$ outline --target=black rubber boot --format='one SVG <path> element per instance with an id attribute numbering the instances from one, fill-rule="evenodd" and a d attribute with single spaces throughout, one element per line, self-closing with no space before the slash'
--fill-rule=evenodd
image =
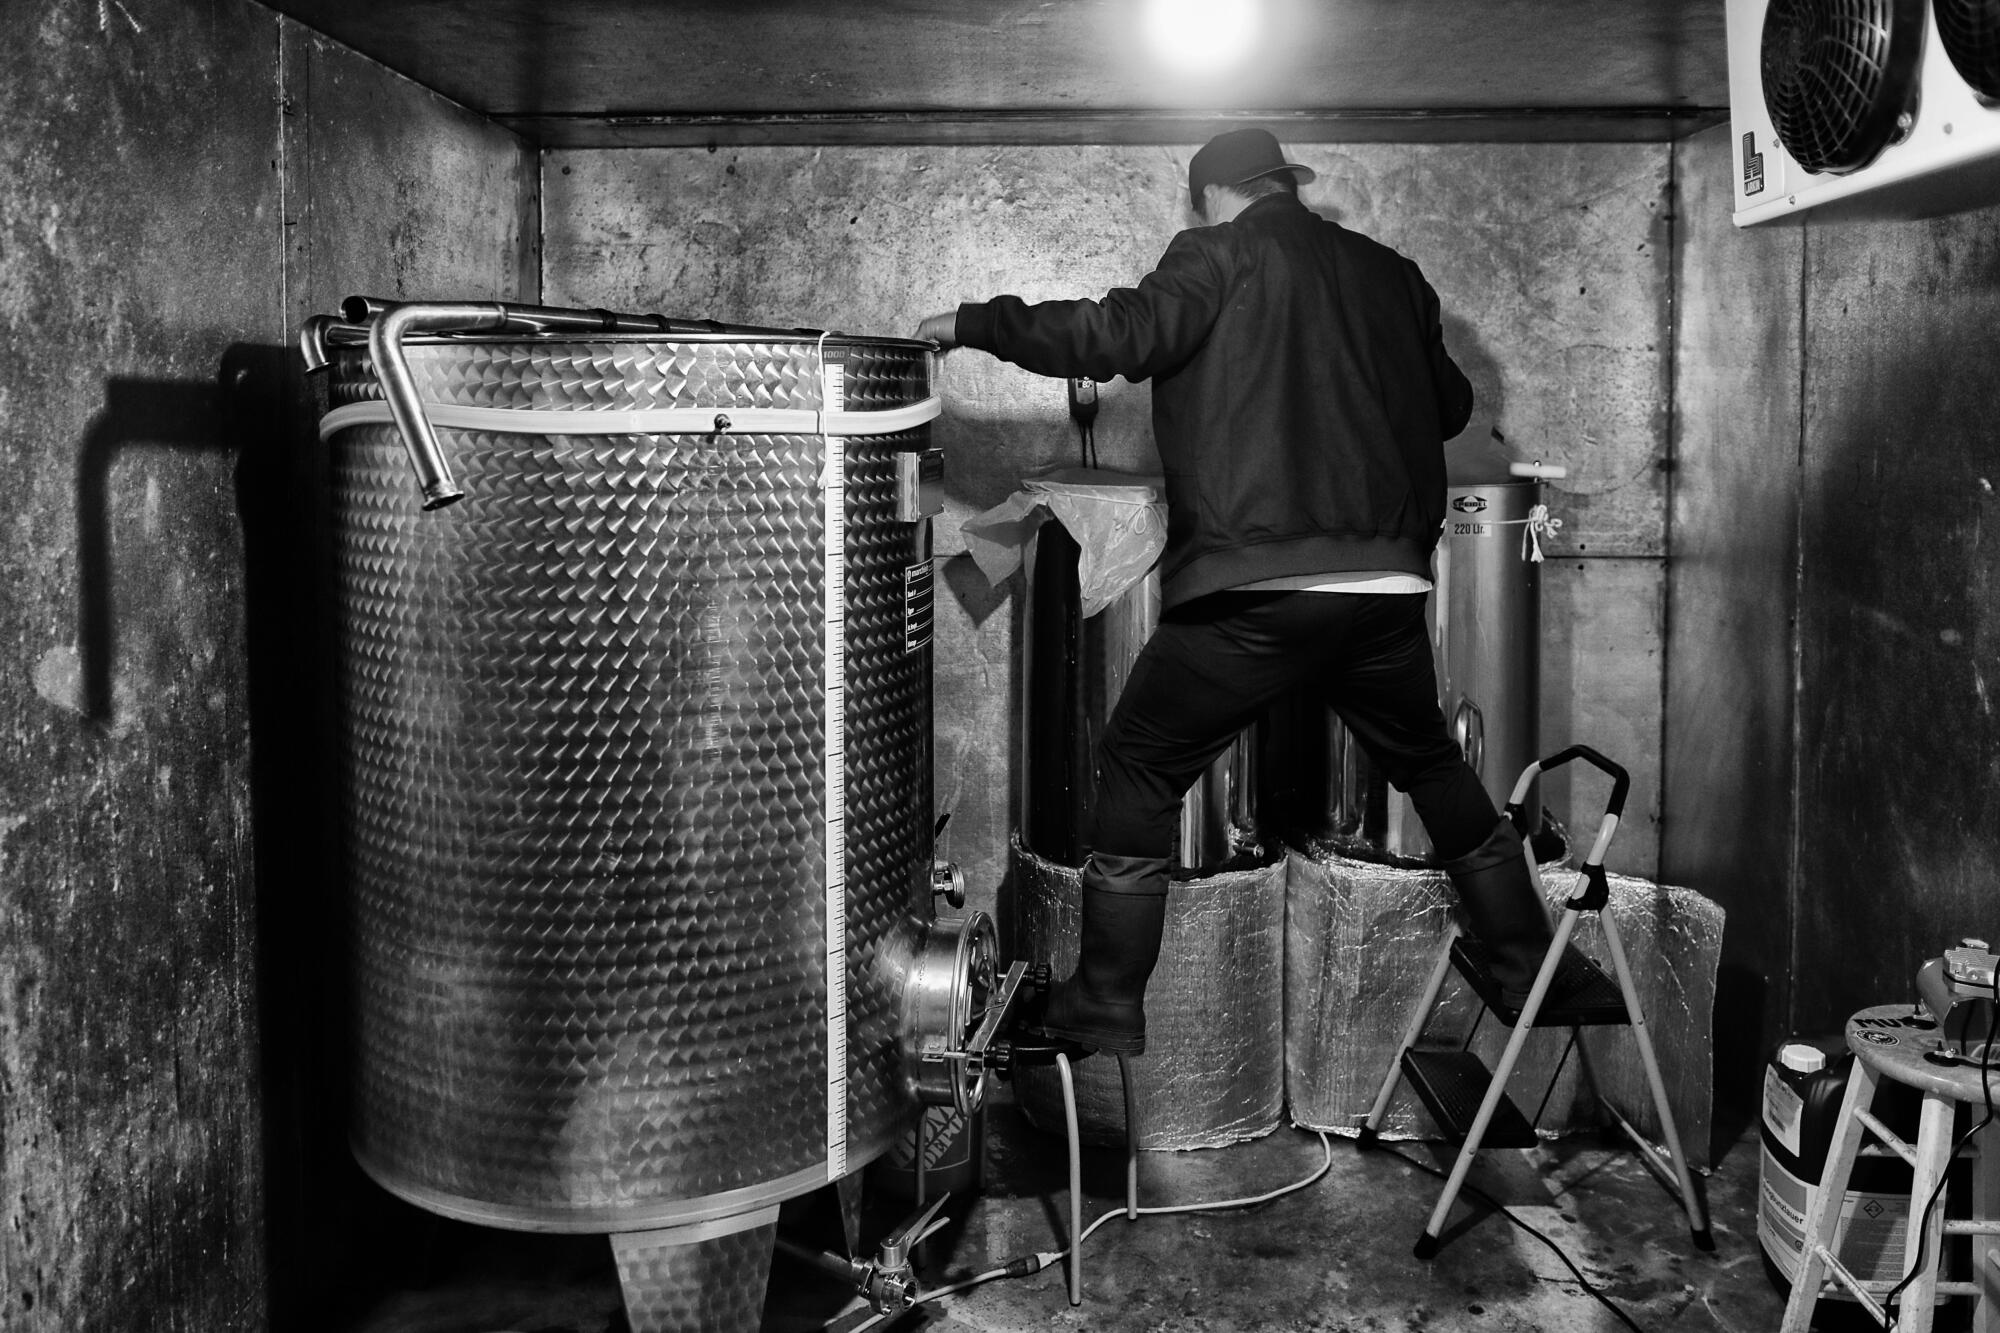
<path id="1" fill-rule="evenodd" d="M 1074 975 L 1053 985 L 1036 1029 L 1046 1037 L 1116 1054 L 1141 1054 L 1145 1048 L 1144 991 L 1159 956 L 1164 928 L 1170 864 L 1165 860 L 1092 853 L 1083 874 L 1079 963 Z"/>
<path id="2" fill-rule="evenodd" d="M 1491 972 L 1501 988 L 1504 1001 L 1517 1008 L 1524 1004 L 1554 935 L 1547 908 L 1536 888 L 1524 855 L 1522 839 L 1510 820 L 1502 817 L 1480 847 L 1443 865 L 1454 887 L 1473 936 L 1486 946 Z"/>

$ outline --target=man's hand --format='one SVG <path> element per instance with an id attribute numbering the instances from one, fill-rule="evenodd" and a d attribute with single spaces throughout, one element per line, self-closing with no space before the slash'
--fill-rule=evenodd
<path id="1" fill-rule="evenodd" d="M 949 349 L 958 345 L 956 329 L 957 321 L 957 310 L 933 315 L 922 320 L 913 336 L 919 340 L 935 342 L 942 349 Z"/>

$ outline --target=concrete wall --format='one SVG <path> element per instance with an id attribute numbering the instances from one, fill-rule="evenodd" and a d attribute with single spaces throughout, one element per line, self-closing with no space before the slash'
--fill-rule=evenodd
<path id="1" fill-rule="evenodd" d="M 1718 1015 L 1719 1028 L 1737 1033 L 1736 1074 L 1753 1074 L 1754 1049 L 1783 1032 L 1830 1033 L 1857 1006 L 1910 995 L 1918 966 L 1964 934 L 1994 935 L 2000 802 L 2000 735 L 1989 683 L 2000 678 L 2000 558 L 1988 532 L 2000 462 L 1992 424 L 2000 410 L 2000 213 L 1990 210 L 1930 221 L 1838 223 L 1813 216 L 1742 232 L 1731 225 L 1729 140 L 1721 127 L 1685 142 L 1679 151 L 1686 188 L 1669 644 L 1666 874 L 1723 902 L 1732 912 L 1724 965 L 1741 1008 Z"/>
<path id="2" fill-rule="evenodd" d="M 1794 703 L 1800 477 L 1800 289 L 1804 231 L 1794 223 L 1741 232 L 1732 225 L 1729 136 L 1720 129 L 1678 145 L 1680 318 L 1676 345 L 1676 417 L 1668 601 L 1663 876 L 1720 902 L 1729 913 L 1717 994 L 1717 1082 L 1727 1099 L 1749 1106 L 1760 1050 L 1790 1021 L 1796 839 Z"/>
<path id="3" fill-rule="evenodd" d="M 304 769 L 295 746 L 313 735 L 296 686 L 311 668 L 301 627 L 311 591 L 290 577 L 310 568 L 298 509 L 310 486 L 284 350 L 299 313 L 352 289 L 523 295 L 532 164 L 514 139 L 259 7 L 238 0 L 29 0 L 8 10 L 18 54 L 0 91 L 0 581 L 0 1125 L 0 1326 L 25 1330 L 293 1328 L 315 1304 L 305 1218 L 329 1202 L 307 1178 L 333 1076 L 314 1012 L 332 939 L 312 917 L 314 821 L 284 784 Z"/>
<path id="4" fill-rule="evenodd" d="M 1613 864 L 1642 875 L 1656 867 L 1669 338 L 1668 151 L 1665 145 L 1303 146 L 1294 154 L 1322 174 L 1306 202 L 1417 257 L 1442 296 L 1450 345 L 1474 380 L 1482 405 L 1464 440 L 1478 446 L 1498 427 L 1515 453 L 1570 466 L 1549 501 L 1565 524 L 1545 571 L 1544 734 L 1551 741 L 1586 739 L 1633 766 L 1638 784 Z M 548 301 L 906 336 L 924 314 L 1006 291 L 1034 299 L 1094 294 L 1138 280 L 1182 225 L 1186 148 L 783 149 L 559 151 L 545 155 L 545 290 Z M 949 596 L 940 607 L 937 662 L 939 802 L 954 813 L 948 844 L 985 904 L 1005 873 L 1007 836 L 1016 823 L 1018 586 L 990 588 L 963 552 L 958 523 L 1003 499 L 1023 476 L 1078 458 L 1063 388 L 975 352 L 956 352 L 942 372 L 951 502 L 938 532 Z M 1095 437 L 1105 467 L 1153 468 L 1147 386 L 1106 385 Z M 1608 790 L 1589 790 L 1580 810 L 1592 830 Z M 1560 810 L 1567 802 L 1567 775 L 1550 792 Z"/>

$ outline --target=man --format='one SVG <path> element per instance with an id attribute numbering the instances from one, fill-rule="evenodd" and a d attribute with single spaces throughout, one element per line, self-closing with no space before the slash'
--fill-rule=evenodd
<path id="1" fill-rule="evenodd" d="M 1136 661 L 1100 745 L 1096 810 L 1083 877 L 1079 968 L 1052 989 L 1036 1027 L 1048 1038 L 1115 1053 L 1144 1051 L 1143 992 L 1159 953 L 1180 799 L 1199 773 L 1271 701 L 1305 681 L 1317 687 L 1397 788 L 1408 793 L 1511 1002 L 1523 1001 L 1552 932 L 1516 833 L 1495 808 L 1443 725 L 1424 615 L 1432 556 L 1445 513 L 1444 441 L 1465 427 L 1472 389 L 1443 346 L 1438 297 L 1410 259 L 1305 209 L 1296 192 L 1314 173 L 1287 160 L 1269 132 L 1245 128 L 1214 137 L 1189 163 L 1189 201 L 1206 225 L 1180 232 L 1139 286 L 1092 299 L 1029 304 L 1007 295 L 923 320 L 917 337 L 984 350 L 1041 375 L 1152 380 L 1153 419 L 1169 509 L 1161 624 Z"/>

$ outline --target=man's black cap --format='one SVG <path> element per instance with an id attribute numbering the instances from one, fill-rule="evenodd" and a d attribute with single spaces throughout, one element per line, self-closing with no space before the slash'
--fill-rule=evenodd
<path id="1" fill-rule="evenodd" d="M 1205 187 L 1210 184 L 1232 186 L 1254 178 L 1282 171 L 1291 171 L 1300 185 L 1315 180 L 1315 173 L 1307 167 L 1286 161 L 1275 137 L 1268 131 L 1256 128 L 1245 128 L 1224 133 L 1211 139 L 1190 161 L 1188 179 L 1190 203 L 1199 210 Z"/>

